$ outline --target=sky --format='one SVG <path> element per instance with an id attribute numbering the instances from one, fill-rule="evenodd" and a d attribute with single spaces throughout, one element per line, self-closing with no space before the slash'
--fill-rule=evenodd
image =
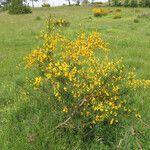
<path id="1" fill-rule="evenodd" d="M 66 0 L 38 0 L 38 2 L 34 2 L 35 7 L 39 7 L 44 3 L 48 3 L 52 6 L 60 6 L 64 4 L 68 4 Z M 108 0 L 96 0 L 94 1 L 98 1 L 101 2 L 99 1 L 104 2 Z M 29 0 L 27 0 L 27 4 L 28 2 L 31 7 L 31 1 Z M 89 1 L 90 1 L 91 0 L 89 0 Z"/>

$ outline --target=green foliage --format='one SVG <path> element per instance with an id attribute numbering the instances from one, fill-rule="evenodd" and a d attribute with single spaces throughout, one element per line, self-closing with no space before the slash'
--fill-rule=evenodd
<path id="1" fill-rule="evenodd" d="M 150 7 L 150 0 L 124 0 L 123 2 L 123 6 L 128 7 L 136 7 L 140 6 L 141 7 Z M 122 1 L 118 0 L 113 0 L 112 3 L 113 6 L 121 6 L 122 5 Z"/>
<path id="2" fill-rule="evenodd" d="M 50 4 L 46 3 L 41 6 L 43 7 L 50 7 Z"/>
<path id="3" fill-rule="evenodd" d="M 117 7 L 116 12 L 121 12 L 122 11 L 119 7 L 118 9 Z"/>
<path id="4" fill-rule="evenodd" d="M 12 0 L 11 3 L 10 7 L 9 8 L 9 13 L 12 14 L 27 14 L 32 12 L 31 8 L 28 6 L 23 5 L 23 4 L 22 0 Z"/>
<path id="5" fill-rule="evenodd" d="M 119 0 L 113 0 L 113 6 L 118 6 L 119 2 Z"/>
<path id="6" fill-rule="evenodd" d="M 6 11 L 9 10 L 10 5 L 8 4 L 7 4 L 2 7 L 2 11 Z"/>
<path id="7" fill-rule="evenodd" d="M 38 20 L 36 21 L 43 19 L 39 16 L 38 16 L 34 19 L 36 20 Z"/>
<path id="8" fill-rule="evenodd" d="M 130 1 L 129 0 L 125 0 L 124 3 L 125 8 L 126 7 L 130 6 L 130 2 L 129 4 Z"/>
<path id="9" fill-rule="evenodd" d="M 134 23 L 139 23 L 139 20 L 138 19 L 134 19 Z"/>
<path id="10" fill-rule="evenodd" d="M 113 1 L 113 6 L 121 6 L 122 4 L 121 5 L 121 0 L 113 0 L 112 3 Z"/>
<path id="11" fill-rule="evenodd" d="M 119 14 L 117 14 L 112 18 L 115 19 L 121 19 L 123 17 Z"/>
<path id="12" fill-rule="evenodd" d="M 137 0 L 131 0 L 130 5 L 132 7 L 138 7 L 138 3 Z"/>
<path id="13" fill-rule="evenodd" d="M 144 6 L 146 7 L 150 7 L 150 0 L 144 0 Z"/>

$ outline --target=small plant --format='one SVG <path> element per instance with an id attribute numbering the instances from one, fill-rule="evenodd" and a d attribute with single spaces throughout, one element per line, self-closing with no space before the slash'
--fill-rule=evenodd
<path id="1" fill-rule="evenodd" d="M 39 16 L 38 16 L 34 19 L 36 20 L 38 20 L 36 21 L 43 19 Z"/>
<path id="2" fill-rule="evenodd" d="M 113 13 L 113 10 L 109 10 L 110 13 Z"/>
<path id="3" fill-rule="evenodd" d="M 123 17 L 119 14 L 117 14 L 112 18 L 115 19 L 121 19 Z"/>
<path id="4" fill-rule="evenodd" d="M 94 8 L 93 10 L 95 18 L 96 17 L 101 17 L 106 15 L 110 13 L 110 10 L 102 8 Z"/>
<path id="5" fill-rule="evenodd" d="M 119 7 L 118 9 L 117 7 L 116 12 L 121 12 L 122 11 Z"/>
<path id="6" fill-rule="evenodd" d="M 134 23 L 139 23 L 139 20 L 138 19 L 134 19 Z"/>
<path id="7" fill-rule="evenodd" d="M 50 4 L 46 3 L 41 6 L 43 7 L 51 7 Z"/>

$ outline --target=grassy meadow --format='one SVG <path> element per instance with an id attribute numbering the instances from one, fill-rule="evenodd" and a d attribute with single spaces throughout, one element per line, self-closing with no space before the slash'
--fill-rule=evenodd
<path id="1" fill-rule="evenodd" d="M 78 136 L 70 131 L 67 135 L 59 131 L 52 134 L 50 131 L 58 124 L 57 119 L 59 116 L 52 115 L 51 108 L 52 107 L 44 94 L 39 94 L 26 87 L 26 78 L 33 75 L 25 71 L 23 60 L 24 57 L 38 46 L 42 44 L 41 40 L 37 38 L 46 27 L 46 18 L 51 14 L 52 14 L 59 18 L 62 18 L 70 22 L 70 26 L 63 29 L 63 34 L 68 37 L 73 39 L 77 33 L 82 32 L 90 33 L 92 31 L 97 31 L 101 33 L 103 38 L 109 43 L 109 47 L 111 50 L 109 55 L 114 59 L 124 57 L 124 62 L 128 69 L 132 68 L 136 68 L 138 77 L 141 79 L 150 79 L 150 8 L 120 8 L 122 11 L 118 13 L 122 16 L 120 19 L 113 19 L 116 13 L 116 8 L 109 8 L 115 11 L 107 16 L 97 18 L 93 16 L 92 8 L 88 7 L 57 7 L 55 8 L 39 8 L 34 9 L 32 14 L 24 15 L 10 15 L 6 12 L 0 12 L 0 150 L 7 150 L 61 150 L 65 149 L 70 150 L 90 149 L 88 150 L 111 149 L 117 149 L 116 145 L 120 145 L 118 149 L 124 150 L 139 149 L 147 150 L 150 149 L 150 133 L 149 129 L 150 119 L 150 90 L 138 92 L 134 98 L 136 107 L 140 110 L 141 115 L 144 122 L 134 122 L 126 123 L 125 135 L 122 135 L 122 142 L 112 146 L 106 145 L 98 140 L 92 142 L 88 141 L 83 143 Z M 130 133 L 133 126 L 138 130 L 137 137 L 132 137 Z M 145 17 L 141 14 L 149 14 L 149 17 Z M 115 138 L 111 134 L 109 139 Z M 135 21 L 136 18 L 138 22 Z"/>

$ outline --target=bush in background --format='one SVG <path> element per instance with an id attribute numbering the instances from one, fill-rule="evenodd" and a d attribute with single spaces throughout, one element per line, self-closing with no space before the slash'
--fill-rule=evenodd
<path id="1" fill-rule="evenodd" d="M 115 19 L 121 19 L 123 17 L 119 14 L 117 14 L 112 18 Z"/>
<path id="2" fill-rule="evenodd" d="M 146 7 L 150 7 L 150 0 L 144 0 L 144 6 Z"/>
<path id="3" fill-rule="evenodd" d="M 125 0 L 123 5 L 126 7 L 129 7 L 130 5 L 130 1 L 129 0 Z"/>
<path id="4" fill-rule="evenodd" d="M 50 4 L 46 3 L 41 6 L 43 7 L 51 7 Z"/>
<path id="5" fill-rule="evenodd" d="M 138 19 L 134 19 L 134 23 L 139 23 L 139 20 Z"/>
<path id="6" fill-rule="evenodd" d="M 122 4 L 120 0 L 113 0 L 112 3 L 113 6 L 122 6 Z"/>
<path id="7" fill-rule="evenodd" d="M 136 0 L 131 0 L 130 5 L 132 7 L 138 7 L 138 1 Z"/>
<path id="8" fill-rule="evenodd" d="M 110 10 L 102 8 L 94 8 L 93 10 L 95 18 L 96 17 L 101 17 L 106 15 L 110 13 Z"/>
<path id="9" fill-rule="evenodd" d="M 122 11 L 119 7 L 118 9 L 117 7 L 116 12 L 121 12 Z"/>
<path id="10" fill-rule="evenodd" d="M 47 23 L 48 32 L 49 30 L 50 32 L 52 28 L 57 28 L 64 27 L 68 27 L 70 24 L 71 23 L 63 19 L 57 19 L 51 16 L 49 16 L 46 21 Z"/>
<path id="11" fill-rule="evenodd" d="M 11 3 L 10 7 L 9 8 L 9 13 L 12 14 L 27 14 L 32 12 L 31 8 L 28 6 L 23 5 L 23 4 L 22 0 L 12 0 Z"/>

